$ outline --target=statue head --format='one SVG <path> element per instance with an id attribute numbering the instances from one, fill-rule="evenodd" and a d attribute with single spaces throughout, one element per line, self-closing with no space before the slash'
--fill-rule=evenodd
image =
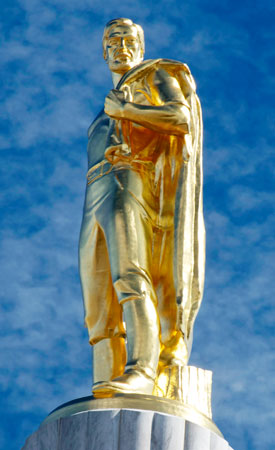
<path id="1" fill-rule="evenodd" d="M 124 18 L 118 18 L 108 22 L 105 27 L 103 37 L 103 55 L 111 71 L 115 73 L 123 74 L 133 67 L 139 64 L 143 59 L 145 47 L 144 42 L 144 35 L 143 30 L 140 25 L 132 23 L 132 20 Z"/>

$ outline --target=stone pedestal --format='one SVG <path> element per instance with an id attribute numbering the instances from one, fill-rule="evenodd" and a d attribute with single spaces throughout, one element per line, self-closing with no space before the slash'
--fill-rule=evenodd
<path id="1" fill-rule="evenodd" d="M 228 443 L 224 439 L 214 423 L 206 417 L 195 413 L 192 421 L 188 410 L 179 408 L 180 416 L 154 411 L 148 409 L 151 401 L 151 396 L 137 399 L 138 396 L 131 396 L 125 401 L 133 405 L 128 408 L 114 406 L 124 403 L 125 399 L 117 398 L 109 399 L 109 406 L 113 403 L 114 407 L 108 406 L 108 399 L 95 400 L 91 397 L 68 403 L 54 411 L 41 425 L 39 429 L 28 438 L 22 450 L 232 450 Z M 145 409 L 131 408 L 135 404 L 145 404 Z M 106 409 L 96 408 L 100 402 L 104 404 L 105 400 Z"/>

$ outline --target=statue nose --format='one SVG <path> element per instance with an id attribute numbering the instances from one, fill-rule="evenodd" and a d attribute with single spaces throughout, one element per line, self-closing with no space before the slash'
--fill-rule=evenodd
<path id="1" fill-rule="evenodd" d="M 121 48 L 126 48 L 126 46 L 124 38 L 121 38 L 120 45 Z"/>

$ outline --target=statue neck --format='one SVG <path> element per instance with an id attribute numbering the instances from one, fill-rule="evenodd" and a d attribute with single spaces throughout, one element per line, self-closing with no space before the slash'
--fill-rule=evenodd
<path id="1" fill-rule="evenodd" d="M 114 87 L 115 89 L 118 84 L 123 75 L 123 74 L 112 72 L 111 75 L 112 75 L 112 79 Z"/>

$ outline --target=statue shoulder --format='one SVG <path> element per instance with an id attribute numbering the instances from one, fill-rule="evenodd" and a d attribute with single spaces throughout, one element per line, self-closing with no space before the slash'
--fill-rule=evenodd
<path id="1" fill-rule="evenodd" d="M 170 75 L 176 77 L 179 82 L 181 86 L 183 91 L 191 91 L 196 92 L 196 85 L 195 81 L 187 64 L 179 61 L 167 59 L 160 59 L 158 63 L 158 67 L 168 72 Z"/>
<path id="2" fill-rule="evenodd" d="M 118 85 L 116 89 L 120 89 L 123 85 L 128 84 L 139 79 L 147 76 L 151 73 L 163 70 L 169 73 L 169 75 L 176 77 L 180 83 L 181 86 L 185 86 L 184 91 L 187 87 L 192 91 L 196 91 L 196 85 L 189 68 L 187 64 L 175 60 L 165 59 L 152 59 L 150 60 L 146 60 L 137 66 L 132 69 L 123 76 Z"/>
<path id="3" fill-rule="evenodd" d="M 163 68 L 167 70 L 171 70 L 175 72 L 180 71 L 184 71 L 187 75 L 191 75 L 191 72 L 187 64 L 176 60 L 168 59 L 159 59 L 158 61 L 158 65 Z"/>

